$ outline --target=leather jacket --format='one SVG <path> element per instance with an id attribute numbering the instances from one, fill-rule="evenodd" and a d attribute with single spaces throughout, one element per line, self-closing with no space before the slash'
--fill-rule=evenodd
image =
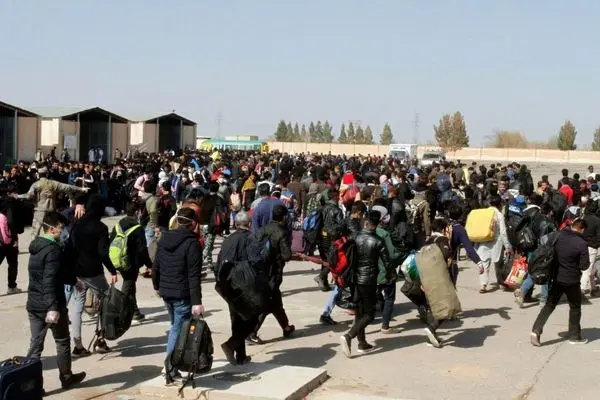
<path id="1" fill-rule="evenodd" d="M 358 257 L 356 273 L 356 284 L 361 285 L 373 286 L 377 285 L 379 270 L 379 261 L 381 260 L 386 271 L 389 276 L 393 273 L 393 269 L 390 263 L 390 258 L 385 244 L 382 239 L 378 237 L 374 231 L 363 230 L 355 236 Z"/>
<path id="2" fill-rule="evenodd" d="M 334 241 L 346 233 L 345 231 L 344 216 L 342 211 L 336 204 L 332 203 L 328 203 L 323 207 L 322 211 L 323 225 L 322 232 L 324 240 Z"/>

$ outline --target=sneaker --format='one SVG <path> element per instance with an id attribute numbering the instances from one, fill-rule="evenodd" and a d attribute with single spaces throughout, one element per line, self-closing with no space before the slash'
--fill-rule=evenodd
<path id="1" fill-rule="evenodd" d="M 16 287 L 12 288 L 8 288 L 6 295 L 12 295 L 22 293 L 22 290 L 20 288 Z"/>
<path id="2" fill-rule="evenodd" d="M 530 341 L 533 346 L 537 347 L 541 347 L 540 334 L 534 333 L 536 332 L 531 332 L 530 337 Z"/>
<path id="3" fill-rule="evenodd" d="M 250 345 L 260 345 L 264 344 L 264 341 L 257 335 L 251 334 L 246 340 L 246 342 Z"/>
<path id="4" fill-rule="evenodd" d="M 514 292 L 515 301 L 517 305 L 521 308 L 523 308 L 524 300 L 523 296 L 520 289 L 516 289 Z"/>
<path id="5" fill-rule="evenodd" d="M 106 343 L 107 342 L 103 339 L 97 339 L 95 343 L 94 344 L 94 352 L 101 354 L 109 353 L 111 350 Z"/>
<path id="6" fill-rule="evenodd" d="M 91 355 L 91 352 L 86 349 L 87 348 L 81 347 L 75 347 L 72 352 L 72 356 L 75 358 L 82 358 L 87 357 Z"/>
<path id="7" fill-rule="evenodd" d="M 320 316 L 320 323 L 323 325 L 335 325 L 338 323 L 332 319 L 331 316 L 324 314 Z"/>
<path id="8" fill-rule="evenodd" d="M 283 337 L 285 338 L 289 338 L 295 331 L 295 327 L 294 325 L 290 325 L 284 329 L 283 332 Z"/>
<path id="9" fill-rule="evenodd" d="M 228 362 L 232 365 L 237 365 L 237 363 L 234 352 L 226 343 L 222 343 L 221 347 Z"/>
<path id="10" fill-rule="evenodd" d="M 236 361 L 237 365 L 241 365 L 248 364 L 251 362 L 251 356 L 247 356 L 242 359 L 238 358 L 236 358 Z"/>
<path id="11" fill-rule="evenodd" d="M 326 292 L 330 291 L 332 289 L 331 288 L 328 282 L 323 280 L 320 276 L 316 276 L 314 279 L 315 282 L 321 291 Z"/>
<path id="12" fill-rule="evenodd" d="M 392 328 L 388 327 L 382 327 L 380 331 L 383 334 L 391 334 L 395 332 L 396 331 Z"/>
<path id="13" fill-rule="evenodd" d="M 363 343 L 365 344 L 359 344 L 358 347 L 358 353 L 362 354 L 366 354 L 372 352 L 375 348 L 374 346 L 368 343 Z"/>
<path id="14" fill-rule="evenodd" d="M 340 343 L 342 350 L 342 351 L 347 358 L 351 358 L 351 339 L 348 335 L 344 335 L 340 337 Z"/>
<path id="15" fill-rule="evenodd" d="M 67 390 L 80 383 L 84 380 L 86 376 L 86 372 L 81 372 L 76 374 L 72 374 L 66 377 L 61 377 L 61 383 L 62 389 Z"/>
<path id="16" fill-rule="evenodd" d="M 424 330 L 429 342 L 432 346 L 436 348 L 440 348 L 441 346 L 440 342 L 435 333 L 431 328 L 428 327 L 424 329 Z"/>
<path id="17" fill-rule="evenodd" d="M 146 319 L 145 315 L 140 312 L 136 312 L 138 313 L 134 313 L 133 320 L 136 321 L 140 322 Z"/>
<path id="18" fill-rule="evenodd" d="M 570 339 L 569 342 L 571 344 L 586 344 L 588 341 L 588 339 L 580 337 L 578 338 Z"/>

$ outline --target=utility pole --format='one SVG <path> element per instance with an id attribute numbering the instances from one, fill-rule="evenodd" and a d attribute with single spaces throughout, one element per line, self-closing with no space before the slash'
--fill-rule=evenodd
<path id="1" fill-rule="evenodd" d="M 221 112 L 219 112 L 217 116 L 217 130 L 216 137 L 219 138 L 221 137 L 221 129 L 223 117 Z"/>
<path id="2" fill-rule="evenodd" d="M 411 144 L 419 144 L 419 133 L 420 121 L 420 117 L 419 113 L 416 113 L 413 122 L 413 143 Z"/>

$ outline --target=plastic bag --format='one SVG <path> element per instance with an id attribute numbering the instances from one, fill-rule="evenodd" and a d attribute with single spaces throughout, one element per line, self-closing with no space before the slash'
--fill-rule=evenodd
<path id="1" fill-rule="evenodd" d="M 246 260 L 235 264 L 229 274 L 228 281 L 232 291 L 225 298 L 229 305 L 245 319 L 247 320 L 268 310 L 272 292 L 271 286 L 265 274 L 252 267 Z"/>
<path id="2" fill-rule="evenodd" d="M 419 279 L 419 274 L 416 263 L 415 258 L 415 252 L 411 252 L 404 261 L 401 265 L 400 269 L 404 276 L 407 281 L 412 282 Z"/>
<path id="3" fill-rule="evenodd" d="M 511 288 L 515 289 L 519 288 L 522 284 L 527 274 L 528 270 L 527 262 L 525 257 L 520 257 L 514 259 L 511 270 L 508 276 L 505 281 L 505 285 Z"/>

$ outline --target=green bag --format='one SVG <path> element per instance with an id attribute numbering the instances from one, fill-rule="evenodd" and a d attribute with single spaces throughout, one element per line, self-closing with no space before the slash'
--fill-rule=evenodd
<path id="1" fill-rule="evenodd" d="M 136 225 L 123 232 L 121 227 L 118 223 L 115 225 L 116 235 L 109 247 L 109 257 L 115 268 L 120 271 L 125 271 L 130 268 L 127 251 L 128 236 L 136 229 L 141 225 Z"/>

